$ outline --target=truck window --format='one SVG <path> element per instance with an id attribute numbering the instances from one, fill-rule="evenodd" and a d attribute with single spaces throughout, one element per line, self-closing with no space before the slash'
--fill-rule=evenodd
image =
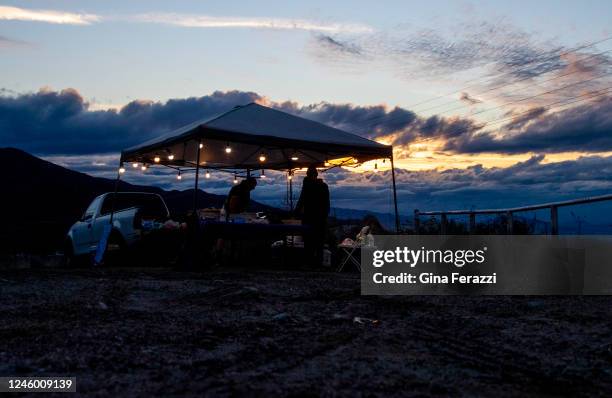
<path id="1" fill-rule="evenodd" d="M 98 207 L 101 200 L 101 197 L 96 197 L 88 207 L 82 217 L 82 220 L 86 220 L 93 217 L 95 214 L 95 212 Z"/>
<path id="2" fill-rule="evenodd" d="M 151 194 L 125 193 L 118 193 L 114 205 L 114 210 L 115 212 L 135 207 L 139 208 L 141 211 L 141 215 L 146 216 L 162 217 L 167 215 L 167 210 L 162 200 L 159 196 Z M 110 214 L 113 208 L 113 194 L 109 194 L 105 198 L 101 211 L 101 215 Z"/>

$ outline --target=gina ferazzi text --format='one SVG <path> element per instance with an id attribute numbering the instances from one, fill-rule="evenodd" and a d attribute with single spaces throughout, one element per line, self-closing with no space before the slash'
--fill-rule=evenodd
<path id="1" fill-rule="evenodd" d="M 373 282 L 377 284 L 454 284 L 493 284 L 497 283 L 497 276 L 495 272 L 489 275 L 462 275 L 458 273 L 453 273 L 450 275 L 439 275 L 432 273 L 421 273 L 417 274 L 409 273 L 402 273 L 394 275 L 385 275 L 381 273 L 373 273 Z"/>

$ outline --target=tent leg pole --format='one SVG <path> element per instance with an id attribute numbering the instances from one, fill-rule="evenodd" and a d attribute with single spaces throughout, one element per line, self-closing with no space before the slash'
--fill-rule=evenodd
<path id="1" fill-rule="evenodd" d="M 397 201 L 396 184 L 393 155 L 392 153 L 390 160 L 391 161 L 392 173 L 393 195 L 394 205 L 395 219 L 396 233 L 399 234 L 400 232 L 400 223 L 398 209 Z"/>
<path id="2" fill-rule="evenodd" d="M 199 172 L 200 164 L 200 154 L 201 150 L 200 147 L 201 141 L 198 141 L 197 150 L 196 162 L 195 177 L 194 187 L 193 208 L 193 212 L 194 216 L 196 215 L 197 211 L 198 199 L 197 201 L 198 193 Z"/>

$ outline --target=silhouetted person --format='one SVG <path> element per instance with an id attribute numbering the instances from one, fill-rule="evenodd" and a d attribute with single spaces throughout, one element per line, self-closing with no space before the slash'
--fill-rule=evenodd
<path id="1" fill-rule="evenodd" d="M 250 201 L 250 192 L 256 187 L 257 183 L 256 179 L 252 177 L 248 177 L 238 184 L 232 187 L 227 197 L 225 204 L 225 209 L 227 215 L 245 212 L 248 208 Z"/>
<path id="2" fill-rule="evenodd" d="M 315 166 L 310 166 L 304 179 L 301 193 L 296 208 L 296 212 L 301 215 L 302 224 L 308 227 L 304 239 L 305 250 L 309 260 L 312 260 L 315 266 L 320 266 L 322 262 L 323 252 L 323 247 L 326 231 L 326 223 L 330 207 L 329 190 L 327 185 L 323 180 L 318 178 L 318 173 Z"/>

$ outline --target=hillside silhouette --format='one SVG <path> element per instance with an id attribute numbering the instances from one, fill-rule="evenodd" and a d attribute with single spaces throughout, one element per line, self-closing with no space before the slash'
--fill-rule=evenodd
<path id="1" fill-rule="evenodd" d="M 49 252 L 61 247 L 62 241 L 69 227 L 80 217 L 91 200 L 102 193 L 113 191 L 115 187 L 115 180 L 90 176 L 52 163 L 15 148 L 0 148 L 0 177 L 3 187 L 3 193 L 0 197 L 0 207 L 3 211 L 0 230 L 0 253 L 35 252 Z M 167 191 L 157 187 L 134 185 L 120 180 L 119 191 L 130 192 L 148 192 L 160 194 L 164 198 L 173 217 L 180 217 L 193 207 L 193 189 Z M 198 190 L 198 207 L 221 207 L 225 199 L 225 195 L 217 195 Z M 252 207 L 254 211 L 274 210 L 270 207 L 252 200 Z"/>

